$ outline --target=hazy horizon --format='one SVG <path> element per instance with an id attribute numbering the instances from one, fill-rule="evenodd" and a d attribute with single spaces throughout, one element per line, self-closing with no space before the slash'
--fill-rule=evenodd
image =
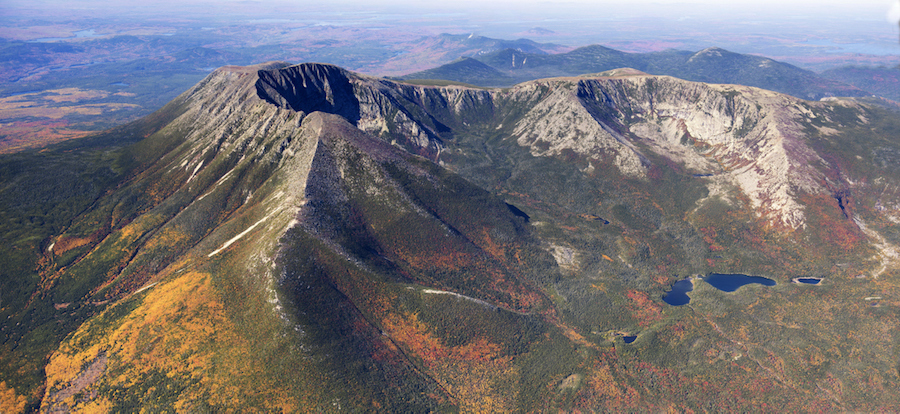
<path id="1" fill-rule="evenodd" d="M 900 56 L 897 21 L 900 17 L 900 2 L 884 0 L 846 1 L 736 1 L 732 2 L 657 0 L 592 2 L 581 0 L 553 2 L 537 0 L 523 1 L 501 0 L 489 4 L 472 0 L 441 4 L 425 4 L 410 0 L 374 1 L 339 0 L 325 4 L 271 0 L 228 0 L 152 1 L 139 4 L 88 0 L 75 2 L 53 0 L 33 1 L 12 0 L 0 5 L 0 18 L 22 25 L 70 24 L 73 30 L 95 29 L 98 34 L 115 34 L 114 30 L 102 28 L 103 24 L 120 20 L 133 21 L 136 26 L 163 26 L 171 29 L 170 35 L 178 35 L 179 25 L 198 23 L 217 25 L 283 26 L 289 29 L 299 26 L 332 26 L 376 30 L 388 28 L 404 30 L 413 35 L 456 34 L 467 33 L 505 39 L 528 38 L 541 42 L 552 42 L 574 47 L 595 44 L 609 45 L 628 51 L 647 51 L 671 48 L 694 50 L 716 46 L 743 53 L 765 54 L 781 59 L 795 51 L 800 55 L 823 53 L 844 53 L 880 56 Z"/>

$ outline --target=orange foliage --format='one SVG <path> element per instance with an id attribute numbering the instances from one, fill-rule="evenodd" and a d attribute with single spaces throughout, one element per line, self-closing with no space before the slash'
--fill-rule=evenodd
<path id="1" fill-rule="evenodd" d="M 417 314 L 403 313 L 405 314 L 388 313 L 382 321 L 385 332 L 395 341 L 407 349 L 409 353 L 421 359 L 428 374 L 452 395 L 457 398 L 463 411 L 476 412 L 501 412 L 514 410 L 517 392 L 513 389 L 498 387 L 502 383 L 515 383 L 519 371 L 511 364 L 512 358 L 501 354 L 502 347 L 483 338 L 478 338 L 466 344 L 452 347 L 444 345 L 439 338 L 433 335 L 425 324 L 419 320 Z"/>
<path id="2" fill-rule="evenodd" d="M 641 406 L 640 395 L 637 390 L 627 385 L 627 381 L 618 380 L 609 367 L 613 362 L 601 357 L 587 372 L 585 385 L 579 393 L 579 405 L 591 411 L 601 405 L 605 410 L 616 412 L 631 411 Z M 644 405 L 643 409 L 648 408 Z"/>
<path id="3" fill-rule="evenodd" d="M 70 250 L 87 245 L 94 242 L 93 238 L 89 237 L 62 237 L 57 241 L 53 245 L 52 253 L 56 255 L 60 255 Z"/>
<path id="4" fill-rule="evenodd" d="M 506 263 L 505 256 L 503 246 L 497 243 L 490 237 L 489 232 L 487 228 L 482 228 L 481 240 L 476 240 L 477 245 L 502 263 Z"/>
<path id="5" fill-rule="evenodd" d="M 716 244 L 716 240 L 717 234 L 716 228 L 711 226 L 709 227 L 704 227 L 700 228 L 700 229 L 704 236 L 703 237 L 704 240 L 709 246 L 710 251 L 717 252 L 726 250 L 721 245 Z"/>
<path id="6" fill-rule="evenodd" d="M 599 397 L 606 397 L 619 398 L 624 394 L 617 384 L 617 382 L 606 365 L 602 365 L 591 373 L 588 382 L 588 387 Z"/>
<path id="7" fill-rule="evenodd" d="M 662 319 L 661 307 L 652 301 L 646 293 L 634 290 L 630 290 L 627 292 L 627 296 L 631 301 L 630 308 L 635 317 L 638 321 L 639 325 L 643 327 L 649 326 L 653 323 Z"/>
<path id="8" fill-rule="evenodd" d="M 421 269 L 445 269 L 450 271 L 459 270 L 461 264 L 468 264 L 473 260 L 472 256 L 466 252 L 450 249 L 441 249 L 441 251 L 433 251 L 432 254 L 424 254 L 414 251 L 410 252 L 398 251 L 402 258 L 412 266 Z"/>
<path id="9" fill-rule="evenodd" d="M 820 220 L 819 225 L 814 227 L 814 231 L 817 231 L 822 238 L 829 243 L 844 250 L 850 250 L 858 246 L 865 237 L 856 224 L 842 213 L 835 200 L 829 196 L 824 194 L 816 195 L 805 195 L 800 198 L 806 206 L 811 216 Z"/>
<path id="10" fill-rule="evenodd" d="M 0 135 L 6 135 L 0 142 L 0 153 L 12 153 L 31 148 L 37 148 L 46 146 L 70 139 L 82 137 L 88 135 L 90 131 L 72 129 L 68 121 L 56 119 L 28 121 L 18 121 L 0 124 Z"/>

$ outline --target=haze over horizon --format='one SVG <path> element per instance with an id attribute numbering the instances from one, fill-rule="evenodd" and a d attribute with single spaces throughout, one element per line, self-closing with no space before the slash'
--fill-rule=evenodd
<path id="1" fill-rule="evenodd" d="M 589 2 L 585 0 L 553 2 L 534 0 L 519 2 L 503 0 L 488 4 L 471 0 L 442 4 L 429 4 L 408 0 L 376 1 L 339 0 L 327 4 L 276 0 L 256 1 L 231 0 L 151 1 L 137 5 L 122 2 L 80 1 L 76 3 L 53 0 L 25 1 L 13 0 L 0 5 L 0 19 L 13 22 L 18 26 L 67 23 L 75 30 L 95 29 L 98 35 L 116 33 L 102 28 L 103 24 L 123 19 L 133 21 L 135 26 L 162 26 L 170 29 L 169 35 L 179 35 L 179 26 L 192 23 L 207 23 L 211 28 L 239 25 L 283 27 L 287 30 L 310 26 L 355 28 L 367 30 L 398 29 L 415 35 L 458 34 L 466 33 L 504 39 L 524 38 L 576 47 L 592 44 L 601 44 L 633 52 L 657 51 L 669 48 L 695 50 L 716 46 L 739 52 L 765 55 L 804 66 L 802 56 L 843 53 L 892 58 L 900 55 L 897 22 L 900 18 L 900 2 L 887 0 L 845 1 L 740 1 L 734 2 L 659 0 Z M 261 36 L 256 42 L 271 40 Z"/>

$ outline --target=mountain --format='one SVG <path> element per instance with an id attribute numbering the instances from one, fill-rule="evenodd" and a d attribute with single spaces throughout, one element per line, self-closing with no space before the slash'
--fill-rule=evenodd
<path id="1" fill-rule="evenodd" d="M 537 56 L 520 50 L 508 49 L 481 56 L 478 59 L 496 68 L 506 71 L 510 71 L 534 79 L 557 76 L 570 76 L 625 67 L 637 67 L 641 65 L 641 61 L 631 54 L 598 45 L 592 45 L 579 48 L 565 53 L 555 54 L 548 54 Z"/>
<path id="2" fill-rule="evenodd" d="M 684 61 L 677 59 L 670 63 L 663 61 L 658 68 L 641 68 L 649 73 L 667 74 L 673 76 L 695 81 L 717 83 L 732 83 L 753 86 L 777 91 L 801 98 L 814 100 L 830 96 L 864 96 L 868 94 L 859 88 L 818 76 L 813 72 L 796 67 L 792 65 L 759 56 L 739 54 L 713 47 L 705 49 L 693 54 Z"/>
<path id="3" fill-rule="evenodd" d="M 403 79 L 410 80 L 434 80 L 449 79 L 466 84 L 474 84 L 486 86 L 491 86 L 508 85 L 514 83 L 513 78 L 494 68 L 473 58 L 463 57 L 453 62 L 436 68 L 410 74 L 404 76 Z"/>
<path id="4" fill-rule="evenodd" d="M 719 48 L 709 48 L 695 53 L 675 50 L 647 53 L 628 53 L 597 45 L 593 45 L 558 54 L 536 54 L 514 49 L 507 49 L 473 57 L 500 71 L 510 79 L 506 84 L 498 85 L 495 78 L 488 78 L 488 82 L 479 83 L 478 79 L 470 79 L 474 84 L 482 86 L 508 86 L 520 82 L 548 77 L 569 76 L 600 72 L 627 67 L 651 74 L 672 76 L 693 81 L 712 83 L 747 85 L 776 91 L 804 99 L 815 100 L 832 96 L 847 96 L 856 97 L 870 95 L 861 89 L 788 64 L 757 56 L 738 54 Z M 415 77 L 420 79 L 425 74 L 433 75 L 435 78 L 462 82 L 460 72 L 442 66 L 428 71 L 416 73 Z M 413 79 L 410 74 L 400 79 Z"/>
<path id="5" fill-rule="evenodd" d="M 457 35 L 444 33 L 434 38 L 442 44 L 453 44 L 464 45 L 469 48 L 478 48 L 477 55 L 485 54 L 499 50 L 510 49 L 515 49 L 534 54 L 545 54 L 551 51 L 557 50 L 563 46 L 546 43 L 540 43 L 527 39 L 523 38 L 515 40 L 497 39 L 472 34 L 468 35 Z"/>
<path id="6" fill-rule="evenodd" d="M 572 48 L 550 43 L 540 43 L 524 38 L 515 40 L 497 39 L 473 34 L 461 35 L 444 33 L 436 36 L 426 36 L 409 42 L 397 48 L 402 49 L 396 52 L 383 62 L 373 62 L 366 65 L 358 64 L 367 73 L 372 73 L 398 75 L 407 73 L 411 70 L 426 70 L 450 61 L 484 55 L 507 49 L 520 50 L 537 55 L 567 51 Z M 331 62 L 334 60 L 319 60 Z"/>
<path id="7" fill-rule="evenodd" d="M 855 67 L 851 66 L 831 69 L 822 72 L 821 76 L 830 79 L 852 85 L 871 92 L 876 95 L 895 101 L 900 101 L 900 68 L 895 68 L 880 67 L 876 68 L 870 67 Z"/>
<path id="8" fill-rule="evenodd" d="M 149 118 L 44 150 L 0 156 L 1 291 L 0 402 L 3 411 L 404 411 L 809 411 L 898 411 L 897 313 L 900 188 L 900 120 L 887 110 L 847 98 L 813 102 L 753 87 L 706 84 L 633 71 L 530 81 L 505 89 L 415 85 L 361 75 L 331 65 L 271 63 L 247 67 L 222 67 Z M 726 293 L 706 281 L 708 273 L 739 273 L 769 277 L 774 286 L 751 285 Z M 687 306 L 672 306 L 662 300 L 675 281 L 693 282 Z M 798 278 L 820 280 L 818 285 L 796 283 Z"/>

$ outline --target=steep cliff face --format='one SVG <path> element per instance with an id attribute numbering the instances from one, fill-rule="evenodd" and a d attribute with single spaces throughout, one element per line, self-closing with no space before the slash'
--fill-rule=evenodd
<path id="1" fill-rule="evenodd" d="M 304 65 L 288 66 L 273 68 L 269 70 L 261 70 L 257 73 L 258 79 L 255 85 L 259 97 L 277 106 L 308 114 L 317 111 L 340 115 L 353 123 L 359 120 L 359 104 L 357 100 L 347 72 L 340 68 L 328 65 Z"/>
<path id="2" fill-rule="evenodd" d="M 536 156 L 560 156 L 566 150 L 591 158 L 593 163 L 605 163 L 611 161 L 625 176 L 645 177 L 647 166 L 638 149 L 626 138 L 610 125 L 604 122 L 600 114 L 595 118 L 576 91 L 579 86 L 572 82 L 558 81 L 547 84 L 541 82 L 515 88 L 515 94 L 532 95 L 535 90 L 545 89 L 538 103 L 517 123 L 514 133 L 518 143 L 531 149 L 531 153 Z"/>
<path id="3" fill-rule="evenodd" d="M 807 144 L 803 125 L 809 122 L 822 105 L 754 88 L 689 82 L 669 77 L 637 76 L 586 79 L 568 78 L 530 82 L 505 90 L 478 90 L 456 87 L 439 88 L 398 84 L 338 72 L 333 82 L 345 85 L 341 88 L 318 86 L 332 82 L 307 80 L 312 72 L 327 78 L 330 70 L 305 68 L 280 69 L 278 76 L 262 72 L 259 85 L 274 77 L 297 79 L 280 83 L 310 84 L 307 92 L 296 92 L 298 86 L 280 89 L 287 97 L 263 99 L 288 102 L 299 93 L 322 96 L 307 102 L 334 101 L 332 90 L 343 90 L 340 102 L 353 102 L 334 110 L 365 131 L 383 137 L 413 152 L 433 158 L 446 148 L 444 141 L 476 129 L 502 129 L 502 120 L 525 107 L 525 113 L 513 115 L 514 127 L 511 136 L 537 156 L 559 157 L 567 150 L 591 160 L 588 166 L 611 163 L 627 176 L 645 179 L 649 163 L 641 151 L 650 151 L 684 165 L 698 174 L 710 175 L 716 189 L 731 185 L 739 187 L 749 198 L 752 207 L 759 215 L 788 228 L 802 228 L 805 224 L 804 208 L 797 200 L 800 193 L 821 194 L 823 175 L 812 165 L 827 164 Z M 346 83 L 353 83 L 353 95 L 349 94 Z"/>
<path id="4" fill-rule="evenodd" d="M 896 294 L 900 169 L 900 147 L 892 134 L 900 125 L 878 109 L 848 101 L 808 102 L 753 88 L 695 83 L 625 71 L 623 76 L 544 79 L 500 90 L 410 85 L 362 76 L 332 66 L 271 64 L 220 68 L 153 118 L 122 130 L 146 138 L 125 148 L 63 149 L 52 156 L 111 161 L 118 174 L 63 227 L 34 243 L 37 284 L 22 298 L 23 311 L 0 308 L 17 326 L 6 326 L 0 361 L 12 380 L 0 383 L 3 401 L 19 402 L 27 391 L 45 411 L 334 411 L 543 411 L 576 409 L 758 411 L 767 409 L 898 410 L 894 330 L 900 323 L 885 297 Z M 695 277 L 690 307 L 669 306 L 660 299 L 675 280 L 709 272 L 763 274 L 779 282 L 774 287 L 745 287 L 739 294 L 723 293 Z M 45 363 L 46 383 L 26 385 L 8 354 Z M 39 221 L 34 209 L 0 211 L 23 229 Z M 13 353 L 18 343 L 43 344 L 44 355 Z M 825 278 L 819 287 L 790 282 L 799 275 Z M 0 164 L 0 173 L 26 183 L 13 164 Z M 4 181 L 0 194 L 7 201 L 11 185 Z M 39 335 L 48 326 L 57 327 L 53 337 Z"/>
<path id="5" fill-rule="evenodd" d="M 503 128 L 499 121 L 523 106 L 529 109 L 516 118 L 512 136 L 536 156 L 558 156 L 570 150 L 597 163 L 611 162 L 626 176 L 646 178 L 648 163 L 639 146 L 687 166 L 699 174 L 714 174 L 713 180 L 740 187 L 759 214 L 794 229 L 804 225 L 803 207 L 796 201 L 797 191 L 820 193 L 822 175 L 810 166 L 823 161 L 804 143 L 801 122 L 816 104 L 753 88 L 694 83 L 666 77 L 645 76 L 593 79 L 563 79 L 525 83 L 507 91 L 428 87 L 399 84 L 347 74 L 341 70 L 320 65 L 300 66 L 260 72 L 257 88 L 261 98 L 303 113 L 318 109 L 343 116 L 364 131 L 380 136 L 413 152 L 435 158 L 445 147 L 444 140 L 477 128 Z"/>
<path id="6" fill-rule="evenodd" d="M 822 182 L 825 176 L 812 165 L 827 164 L 808 145 L 802 124 L 818 105 L 756 88 L 687 82 L 673 78 L 637 76 L 620 79 L 579 81 L 578 96 L 598 121 L 609 120 L 629 137 L 656 153 L 686 166 L 697 174 L 710 175 L 712 181 L 736 185 L 749 197 L 751 207 L 761 215 L 791 229 L 805 226 L 804 209 L 797 199 L 800 192 L 815 194 L 823 192 Z"/>

